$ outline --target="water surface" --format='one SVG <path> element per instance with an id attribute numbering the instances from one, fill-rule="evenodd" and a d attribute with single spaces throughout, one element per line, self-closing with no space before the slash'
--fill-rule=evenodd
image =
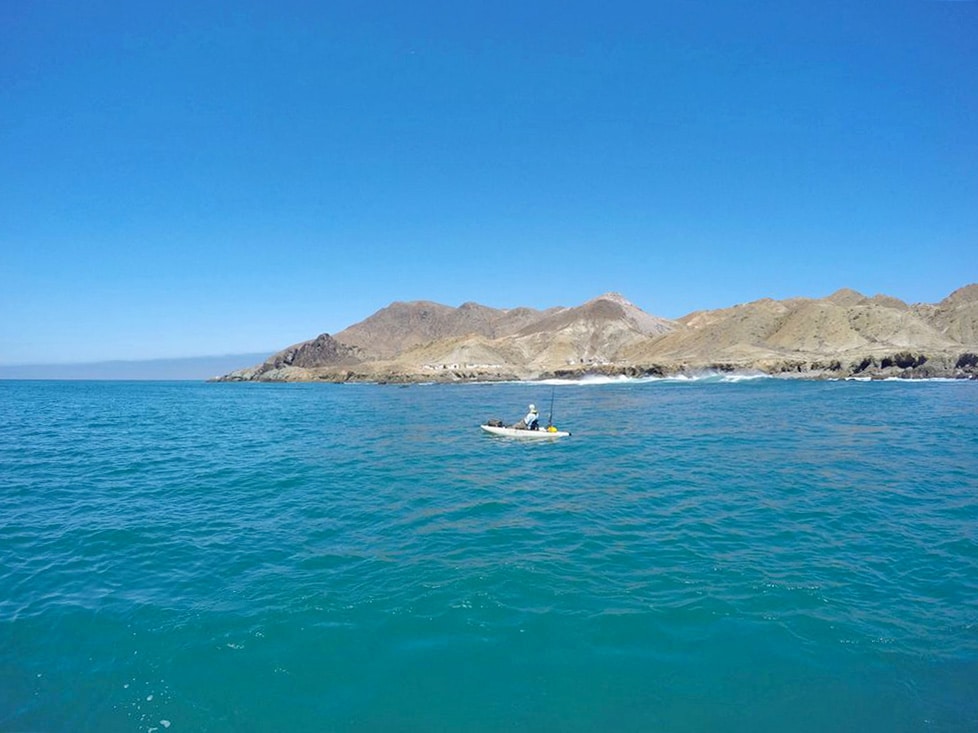
<path id="1" fill-rule="evenodd" d="M 978 384 L 954 382 L 801 382 L 767 379 L 557 385 L 295 385 L 91 382 L 0 382 L 0 730 L 387 731 L 974 731 L 978 725 Z M 554 422 L 574 435 L 562 441 L 528 444 L 487 436 L 476 426 L 492 416 L 514 423 L 532 401 L 548 416 L 553 396 Z"/>

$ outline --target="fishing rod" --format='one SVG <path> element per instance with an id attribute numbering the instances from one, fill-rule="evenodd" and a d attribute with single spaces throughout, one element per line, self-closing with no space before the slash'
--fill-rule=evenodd
<path id="1" fill-rule="evenodd" d="M 552 421 L 553 413 L 554 397 L 555 387 L 552 387 L 551 403 L 550 408 L 550 412 L 548 420 L 548 428 L 553 426 L 553 419 Z"/>

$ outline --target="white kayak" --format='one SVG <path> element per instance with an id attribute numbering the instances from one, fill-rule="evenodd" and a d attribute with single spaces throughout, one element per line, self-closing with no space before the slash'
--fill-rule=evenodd
<path id="1" fill-rule="evenodd" d="M 480 426 L 485 431 L 494 435 L 522 439 L 553 439 L 571 436 L 570 432 L 554 430 L 549 432 L 546 428 L 535 430 L 521 429 L 483 424 Z"/>

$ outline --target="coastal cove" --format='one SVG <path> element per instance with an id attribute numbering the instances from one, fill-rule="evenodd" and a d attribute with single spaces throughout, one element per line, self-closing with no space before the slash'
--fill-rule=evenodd
<path id="1" fill-rule="evenodd" d="M 717 376 L 706 378 L 405 385 L 258 383 L 0 381 L 0 521 L 5 533 L 0 559 L 0 730 L 585 731 L 973 731 L 978 725 L 974 680 L 978 678 L 978 384 L 965 380 L 825 381 Z M 485 435 L 478 426 L 488 418 L 518 419 L 529 402 L 548 407 L 553 394 L 555 424 L 573 435 L 559 442 L 521 443 Z"/>

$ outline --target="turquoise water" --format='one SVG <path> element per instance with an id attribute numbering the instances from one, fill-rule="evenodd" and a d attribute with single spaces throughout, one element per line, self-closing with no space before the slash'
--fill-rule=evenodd
<path id="1" fill-rule="evenodd" d="M 976 731 L 978 718 L 978 383 L 764 381 L 641 382 L 577 385 L 415 386 L 53 382 L 0 382 L 0 731 Z M 554 394 L 555 422 L 574 436 L 555 443 L 527 444 L 486 436 L 476 426 L 491 416 L 515 422 L 532 400 L 546 417 Z"/>

